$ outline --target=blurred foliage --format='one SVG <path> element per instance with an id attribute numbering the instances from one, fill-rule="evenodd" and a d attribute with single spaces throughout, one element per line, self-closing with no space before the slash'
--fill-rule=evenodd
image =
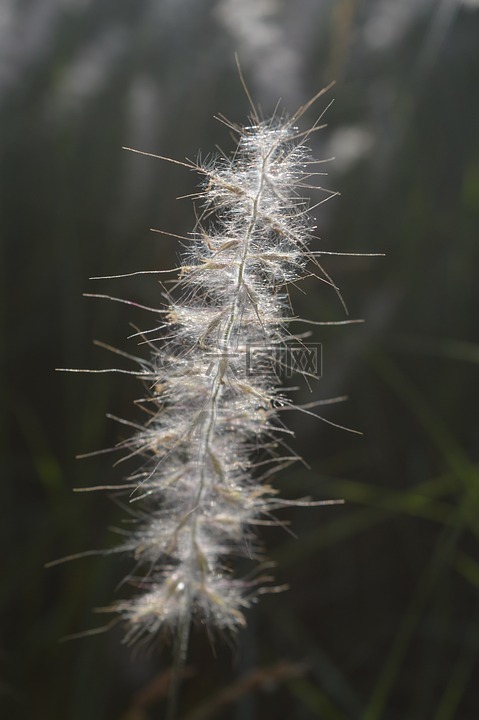
<path id="1" fill-rule="evenodd" d="M 102 494 L 78 495 L 71 488 L 120 481 L 124 471 L 109 453 L 77 462 L 74 455 L 113 446 L 127 431 L 104 417 L 110 412 L 134 420 L 135 381 L 117 375 L 78 376 L 55 373 L 54 367 L 109 367 L 109 354 L 91 343 L 94 338 L 135 353 L 135 341 L 125 339 L 130 324 L 148 327 L 149 317 L 132 307 L 81 297 L 83 292 L 103 292 L 158 307 L 162 291 L 151 277 L 89 282 L 88 277 L 174 266 L 180 248 L 177 240 L 147 232 L 151 226 L 184 235 L 194 225 L 191 201 L 173 199 L 194 191 L 196 179 L 183 168 L 120 151 L 123 145 L 180 159 L 232 148 L 226 128 L 212 119 L 218 113 L 245 123 L 249 107 L 233 59 L 237 51 L 252 95 L 267 116 L 279 104 L 290 113 L 332 79 L 337 81 L 327 129 L 314 136 L 316 157 L 331 157 L 329 184 L 343 195 L 317 209 L 318 249 L 386 253 L 385 258 L 331 258 L 324 264 L 341 288 L 352 317 L 365 317 L 366 325 L 319 329 L 312 339 L 323 344 L 323 377 L 314 397 L 348 394 L 348 403 L 323 409 L 325 419 L 362 429 L 362 438 L 305 417 L 290 417 L 298 448 L 312 469 L 292 468 L 276 480 L 286 497 L 344 498 L 344 505 L 296 510 L 289 518 L 295 538 L 278 528 L 264 534 L 289 592 L 264 598 L 249 615 L 249 626 L 231 649 L 219 638 L 212 649 L 200 632 L 194 637 L 182 699 L 184 717 L 284 718 L 335 720 L 473 720 L 478 717 L 479 594 L 478 369 L 479 247 L 479 8 L 474 0 L 186 0 L 4 0 L 0 8 L 0 166 L 2 229 L 0 251 L 2 372 L 0 376 L 0 442 L 3 474 L 2 523 L 4 557 L 0 591 L 3 625 L 0 662 L 1 714 L 13 720 L 143 720 L 161 717 L 170 658 L 168 649 L 138 654 L 121 645 L 121 629 L 61 644 L 61 638 L 103 623 L 90 609 L 110 603 L 129 562 L 95 555 L 46 570 L 45 562 L 87 549 L 112 547 L 125 511 Z M 338 298 L 310 277 L 293 299 L 299 315 L 324 320 L 344 318 Z"/>

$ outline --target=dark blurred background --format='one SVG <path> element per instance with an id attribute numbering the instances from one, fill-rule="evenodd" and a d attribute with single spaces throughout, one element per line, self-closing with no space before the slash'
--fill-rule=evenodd
<path id="1" fill-rule="evenodd" d="M 329 127 L 312 137 L 316 157 L 333 157 L 326 185 L 342 193 L 315 211 L 319 231 L 313 249 L 386 253 L 384 258 L 325 258 L 324 265 L 340 287 L 352 317 L 363 317 L 367 324 L 315 329 L 312 340 L 323 343 L 323 378 L 302 401 L 348 394 L 348 402 L 322 409 L 325 419 L 362 430 L 362 438 L 307 417 L 291 417 L 296 447 L 312 468 L 293 466 L 275 480 L 284 497 L 344 498 L 344 505 L 307 508 L 283 514 L 297 538 L 277 529 L 263 534 L 280 583 L 289 583 L 289 592 L 265 597 L 248 614 L 248 628 L 232 644 L 216 638 L 213 651 L 203 632 L 194 633 L 180 706 L 183 718 L 370 720 L 475 720 L 479 715 L 479 494 L 478 477 L 479 248 L 479 1 L 466 0 L 2 0 L 0 7 L 0 109 L 1 305 L 0 443 L 2 458 L 2 635 L 0 654 L 0 716 L 14 720 L 145 720 L 164 717 L 164 689 L 171 660 L 168 646 L 146 654 L 123 646 L 121 627 L 99 635 L 61 643 L 63 637 L 104 624 L 105 617 L 92 612 L 129 592 L 118 584 L 132 566 L 126 558 L 92 556 L 45 570 L 48 560 L 90 549 L 114 547 L 125 512 L 104 493 L 74 494 L 72 488 L 119 482 L 129 470 L 109 454 L 76 461 L 75 455 L 111 447 L 129 433 L 105 414 L 140 419 L 132 403 L 141 390 L 134 379 L 116 375 L 56 374 L 57 367 L 106 368 L 123 360 L 92 344 L 96 339 L 134 354 L 140 352 L 130 326 L 151 327 L 152 317 L 129 306 L 81 296 L 86 292 L 102 292 L 156 307 L 163 301 L 156 276 L 90 282 L 89 277 L 175 266 L 181 241 L 149 232 L 151 226 L 183 235 L 194 226 L 192 202 L 174 198 L 194 192 L 197 178 L 185 168 L 121 151 L 123 145 L 183 160 L 233 148 L 227 129 L 212 117 L 219 113 L 244 124 L 249 108 L 233 58 L 237 51 L 250 92 L 266 116 L 279 106 L 290 114 L 332 79 L 338 83 L 303 119 L 305 129 L 334 98 L 326 117 Z M 310 277 L 292 297 L 298 314 L 317 320 L 344 320 L 341 304 L 330 289 Z M 232 701 L 221 703 L 226 688 Z"/>

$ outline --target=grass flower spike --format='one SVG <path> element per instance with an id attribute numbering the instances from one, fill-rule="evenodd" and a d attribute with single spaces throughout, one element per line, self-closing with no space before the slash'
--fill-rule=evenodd
<path id="1" fill-rule="evenodd" d="M 305 142 L 310 132 L 298 132 L 297 121 L 322 92 L 290 118 L 261 121 L 254 111 L 250 127 L 229 126 L 240 137 L 232 158 L 222 157 L 197 168 L 204 180 L 198 196 L 203 210 L 165 308 L 156 312 L 162 313 L 161 340 L 147 341 L 152 353 L 147 361 L 141 360 L 138 375 L 146 384 L 149 421 L 126 444 L 129 453 L 141 458 L 142 466 L 127 482 L 136 513 L 136 526 L 120 546 L 136 560 L 136 572 L 128 579 L 140 588 L 139 594 L 112 607 L 127 623 L 126 641 L 149 640 L 165 629 L 175 635 L 177 658 L 185 657 L 191 622 L 197 620 L 211 628 L 234 631 L 245 624 L 244 611 L 269 579 L 259 571 L 246 579 L 235 576 L 231 559 L 239 554 L 259 561 L 263 560 L 253 532 L 256 525 L 274 522 L 273 511 L 291 502 L 279 500 L 266 480 L 278 469 L 296 459 L 285 440 L 291 433 L 280 420 L 281 411 L 294 406 L 280 386 L 280 369 L 274 360 L 302 341 L 289 332 L 292 316 L 287 287 L 305 275 L 305 265 L 313 260 L 324 281 L 335 286 L 307 248 L 313 228 L 301 190 L 318 174 Z"/>

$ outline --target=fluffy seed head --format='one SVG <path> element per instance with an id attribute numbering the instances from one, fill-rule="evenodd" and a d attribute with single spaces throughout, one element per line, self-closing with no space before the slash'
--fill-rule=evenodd
<path id="1" fill-rule="evenodd" d="M 141 482 L 133 498 L 137 509 L 137 527 L 122 544 L 138 564 L 130 582 L 140 587 L 136 597 L 113 606 L 129 623 L 128 640 L 152 636 L 164 629 L 174 630 L 193 619 L 223 629 L 236 630 L 244 624 L 244 609 L 251 603 L 258 580 L 242 580 L 234 577 L 230 558 L 239 554 L 258 559 L 262 557 L 253 533 L 255 525 L 271 519 L 271 512 L 282 504 L 264 481 L 275 467 L 291 460 L 281 445 L 285 430 L 278 418 L 278 409 L 292 403 L 281 392 L 273 351 L 286 346 L 293 339 L 286 328 L 291 314 L 286 286 L 301 277 L 309 257 L 307 247 L 311 226 L 300 190 L 313 174 L 311 157 L 292 122 L 275 120 L 241 128 L 237 148 L 230 159 L 221 158 L 197 169 L 204 175 L 201 191 L 203 211 L 185 256 L 164 322 L 165 340 L 151 344 L 152 355 L 147 367 L 150 420 L 129 442 L 129 450 L 142 458 Z M 254 350 L 254 365 L 247 361 Z M 140 376 L 145 377 L 145 361 Z"/>

